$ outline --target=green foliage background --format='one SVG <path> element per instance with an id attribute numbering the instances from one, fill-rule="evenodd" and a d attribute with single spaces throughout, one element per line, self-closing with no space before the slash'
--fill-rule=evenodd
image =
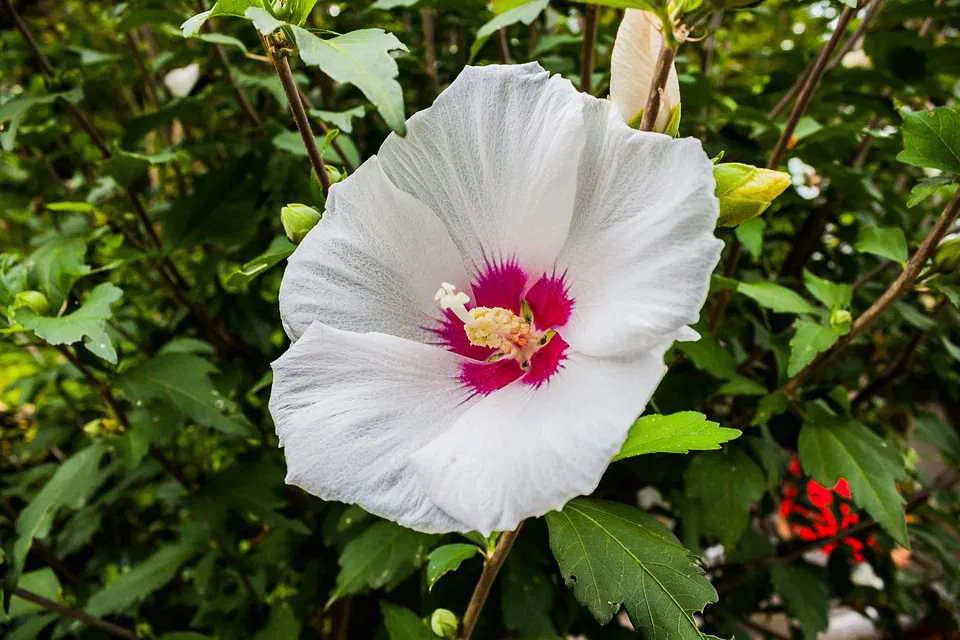
<path id="1" fill-rule="evenodd" d="M 423 620 L 440 607 L 462 615 L 494 539 L 419 534 L 284 485 L 284 465 L 267 411 L 271 363 L 286 347 L 276 303 L 284 259 L 293 249 L 280 223 L 280 207 L 297 201 L 322 209 L 323 197 L 262 40 L 243 12 L 256 1 L 221 2 L 208 26 L 185 39 L 179 25 L 205 7 L 176 0 L 14 2 L 49 63 L 47 70 L 15 27 L 11 12 L 0 12 L 0 392 L 0 545 L 4 592 L 0 629 L 10 639 L 66 637 L 412 639 L 436 637 Z M 826 625 L 828 601 L 875 612 L 877 625 L 892 631 L 906 615 L 909 634 L 931 629 L 957 632 L 960 611 L 957 475 L 960 415 L 960 246 L 945 241 L 893 303 L 860 332 L 856 323 L 882 297 L 950 204 L 960 166 L 960 117 L 955 107 L 960 78 L 960 4 L 955 0 L 874 0 L 846 28 L 850 35 L 877 6 L 861 36 L 869 66 L 829 65 L 785 152 L 816 169 L 797 181 L 820 191 L 808 200 L 791 187 L 760 216 L 718 232 L 728 245 L 703 316 L 701 342 L 680 344 L 669 353 L 670 372 L 594 496 L 525 526 L 483 613 L 476 638 L 693 638 L 756 634 L 756 612 L 787 613 L 794 637 L 814 638 Z M 277 4 L 299 51 L 289 57 L 335 180 L 372 155 L 391 128 L 427 105 L 467 62 L 535 61 L 581 85 L 586 4 L 567 1 L 394 0 L 335 2 Z M 742 8 L 686 3 L 695 29 L 677 58 L 683 104 L 680 134 L 700 137 L 711 156 L 762 167 L 775 147 L 790 107 L 768 114 L 801 78 L 850 2 L 769 0 Z M 804 560 L 814 545 L 778 536 L 776 518 L 789 462 L 798 451 L 804 473 L 828 486 L 845 477 L 875 543 L 866 554 L 887 586 L 879 591 L 850 583 L 850 555 L 837 551 L 824 568 Z M 611 48 L 622 8 L 647 2 L 614 0 L 599 3 L 591 92 L 607 95 Z M 187 97 L 174 97 L 162 81 L 167 72 L 198 63 L 199 83 Z M 694 559 L 719 542 L 726 558 L 702 571 Z M 810 375 L 800 374 L 820 353 L 836 347 L 839 355 Z M 664 500 L 639 510 L 637 491 L 655 486 Z M 911 564 L 898 569 L 889 552 L 897 546 L 912 547 Z M 345 49 L 374 75 L 360 74 L 334 52 Z M 111 630 L 75 618 L 78 611 L 117 626 Z M 615 615 L 622 606 L 639 631 L 629 631 Z"/>

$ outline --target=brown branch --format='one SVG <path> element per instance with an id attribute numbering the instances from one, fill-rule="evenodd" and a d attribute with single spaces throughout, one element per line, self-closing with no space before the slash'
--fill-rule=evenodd
<path id="1" fill-rule="evenodd" d="M 355 167 L 348 156 L 337 138 L 335 136 L 330 143 L 331 146 L 340 159 L 344 167 L 350 173 L 354 173 Z M 307 110 L 312 110 L 314 107 L 309 98 L 298 85 L 298 93 L 301 101 Z M 325 136 L 330 129 L 325 122 L 317 117 L 314 121 Z"/>
<path id="2" fill-rule="evenodd" d="M 215 43 L 214 48 L 224 70 L 225 77 L 232 90 L 235 99 L 246 116 L 254 126 L 259 127 L 262 125 L 262 121 L 238 83 L 234 74 L 225 50 L 223 46 Z M 201 13 L 207 11 L 207 5 L 206 0 L 198 0 L 198 8 Z M 211 22 L 209 20 L 202 25 L 201 30 L 205 32 L 212 32 Z"/>
<path id="3" fill-rule="evenodd" d="M 888 261 L 883 261 L 857 278 L 851 287 L 854 294 L 855 294 L 872 280 L 880 275 L 896 263 Z"/>
<path id="4" fill-rule="evenodd" d="M 841 13 L 835 30 L 816 58 L 798 93 L 796 101 L 789 115 L 783 131 L 767 163 L 767 168 L 774 169 L 779 166 L 786 152 L 787 147 L 801 117 L 805 111 L 830 59 L 850 21 L 856 14 L 857 8 L 845 7 Z"/>
<path id="5" fill-rule="evenodd" d="M 270 41 L 267 49 L 281 82 L 297 127 L 305 146 L 314 171 L 325 193 L 329 191 L 330 185 L 330 179 L 326 171 L 320 150 L 312 131 L 309 121 L 287 58 L 276 41 Z"/>
<path id="6" fill-rule="evenodd" d="M 498 31 L 498 40 L 503 64 L 512 64 L 512 59 L 510 53 L 506 26 Z"/>
<path id="7" fill-rule="evenodd" d="M 865 15 L 851 37 L 846 41 L 844 45 L 831 60 L 827 66 L 826 72 L 830 72 L 836 69 L 842 62 L 843 58 L 862 42 L 867 30 L 878 13 L 881 6 L 882 0 L 870 0 L 866 7 Z"/>
<path id="8" fill-rule="evenodd" d="M 61 616 L 79 621 L 91 627 L 97 628 L 113 636 L 130 640 L 137 640 L 137 635 L 134 631 L 124 628 L 82 611 L 70 608 L 22 588 L 16 587 L 11 592 L 16 596 Z M 0 579 L 0 585 L 4 582 Z"/>
<path id="9" fill-rule="evenodd" d="M 422 25 L 424 48 L 425 54 L 424 58 L 425 66 L 425 71 L 430 83 L 430 87 L 433 97 L 436 97 L 440 91 L 436 51 L 434 9 L 430 7 L 421 6 L 419 10 Z"/>
<path id="10" fill-rule="evenodd" d="M 592 93 L 592 79 L 594 67 L 594 61 L 598 31 L 599 6 L 590 4 L 585 8 L 583 24 L 583 44 L 581 57 L 580 84 L 580 91 L 587 93 Z"/>
<path id="11" fill-rule="evenodd" d="M 921 245 L 910 259 L 901 273 L 881 296 L 862 314 L 858 316 L 849 333 L 842 337 L 827 350 L 818 355 L 811 363 L 785 383 L 778 391 L 791 397 L 807 379 L 818 372 L 840 352 L 855 340 L 895 302 L 912 290 L 913 286 L 923 267 L 960 212 L 960 189 L 947 205 Z"/>
<path id="12" fill-rule="evenodd" d="M 499 572 L 520 532 L 522 526 L 522 522 L 512 531 L 502 533 L 492 554 L 485 559 L 482 571 L 463 618 L 460 634 L 457 636 L 458 640 L 470 640 L 478 622 L 481 612 Z"/>
<path id="13" fill-rule="evenodd" d="M 672 34 L 664 33 L 659 54 L 655 66 L 650 88 L 639 128 L 644 131 L 651 131 L 654 127 L 661 107 L 664 89 L 672 69 L 679 45 L 684 39 L 685 35 L 682 26 L 679 37 L 673 37 Z"/>

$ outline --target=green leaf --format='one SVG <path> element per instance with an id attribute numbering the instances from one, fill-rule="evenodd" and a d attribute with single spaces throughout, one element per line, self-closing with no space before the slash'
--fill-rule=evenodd
<path id="1" fill-rule="evenodd" d="M 287 0 L 284 6 L 283 10 L 287 20 L 299 26 L 303 26 L 316 4 L 318 0 Z"/>
<path id="2" fill-rule="evenodd" d="M 736 286 L 737 291 L 751 298 L 761 306 L 779 313 L 815 313 L 816 309 L 798 294 L 790 289 L 771 282 L 759 282 L 753 283 L 739 282 Z"/>
<path id="3" fill-rule="evenodd" d="M 100 461 L 106 450 L 102 445 L 96 444 L 76 453 L 60 466 L 40 491 L 20 514 L 16 522 L 17 540 L 13 547 L 12 564 L 15 572 L 21 571 L 28 552 L 35 538 L 45 536 L 58 512 L 64 508 L 78 509 L 101 484 L 105 477 L 99 470 Z"/>
<path id="4" fill-rule="evenodd" d="M 180 29 L 183 36 L 187 38 L 191 38 L 198 37 L 203 26 L 212 14 L 212 10 L 196 14 L 181 24 Z"/>
<path id="5" fill-rule="evenodd" d="M 938 176 L 930 178 L 924 178 L 912 188 L 911 192 L 906 204 L 908 208 L 914 207 L 926 200 L 940 190 L 946 188 L 949 184 L 951 193 L 956 187 L 952 185 L 952 178 L 948 176 Z"/>
<path id="6" fill-rule="evenodd" d="M 790 175 L 783 172 L 760 168 L 740 163 L 722 163 L 714 166 L 714 174 L 716 181 L 716 195 L 720 202 L 719 227 L 733 227 L 761 215 L 770 205 L 791 183 Z"/>
<path id="7" fill-rule="evenodd" d="M 808 270 L 804 268 L 803 273 L 805 287 L 814 297 L 829 309 L 846 308 L 850 306 L 853 293 L 853 286 L 848 284 L 835 283 L 825 279 L 820 278 L 816 276 Z"/>
<path id="8" fill-rule="evenodd" d="M 61 592 L 61 585 L 55 573 L 48 567 L 23 574 L 16 583 L 18 587 L 60 604 L 65 604 Z M 0 607 L 0 622 L 8 622 L 22 616 L 44 611 L 42 606 L 13 595 L 8 614 L 4 613 Z"/>
<path id="9" fill-rule="evenodd" d="M 829 599 L 824 580 L 816 570 L 806 565 L 797 563 L 789 564 L 778 562 L 772 567 L 772 579 L 775 590 L 780 594 L 788 614 L 799 623 L 805 639 L 815 640 L 820 632 L 827 628 L 829 621 L 828 609 Z"/>
<path id="10" fill-rule="evenodd" d="M 646 0 L 582 0 L 587 4 L 591 4 L 616 8 L 621 9 L 639 9 L 652 12 L 656 12 L 657 6 L 653 3 Z"/>
<path id="11" fill-rule="evenodd" d="M 377 0 L 371 7 L 372 9 L 389 10 L 400 7 L 408 8 L 414 6 L 422 0 Z"/>
<path id="12" fill-rule="evenodd" d="M 693 363 L 696 367 L 719 379 L 726 379 L 736 375 L 736 362 L 732 354 L 721 346 L 713 335 L 704 335 L 698 340 L 677 343 L 675 348 L 685 354 Z"/>
<path id="13" fill-rule="evenodd" d="M 707 529 L 716 535 L 727 549 L 733 549 L 748 525 L 751 507 L 764 496 L 766 484 L 762 470 L 744 451 L 734 449 L 724 453 L 701 454 L 694 457 L 687 469 L 684 476 L 687 495 L 700 499 L 705 509 L 702 515 Z"/>
<path id="14" fill-rule="evenodd" d="M 903 119 L 902 131 L 904 140 L 904 150 L 896 157 L 899 161 L 921 167 L 939 169 L 952 173 L 960 173 L 960 113 L 950 107 L 939 107 L 926 111 L 909 113 L 905 111 L 900 112 Z"/>
<path id="15" fill-rule="evenodd" d="M 395 79 L 398 74 L 397 63 L 389 52 L 397 50 L 408 51 L 407 47 L 394 35 L 379 29 L 362 29 L 326 40 L 322 39 L 299 27 L 292 28 L 301 59 L 307 64 L 318 67 L 337 82 L 353 84 L 375 105 L 391 129 L 401 135 L 406 133 L 404 106 L 401 86 Z"/>
<path id="16" fill-rule="evenodd" d="M 556 640 L 557 636 L 550 615 L 553 603 L 553 590 L 551 580 L 543 569 L 529 562 L 525 562 L 520 554 L 512 554 L 506 563 L 500 581 L 503 622 L 506 628 L 520 633 L 516 634 L 522 638 L 546 640 Z"/>
<path id="17" fill-rule="evenodd" d="M 641 636 L 648 640 L 697 640 L 707 637 L 700 632 L 693 615 L 717 600 L 717 594 L 688 550 L 656 519 L 640 510 L 623 504 L 579 498 L 568 503 L 563 510 L 546 514 L 551 548 L 567 584 L 572 587 L 577 600 L 584 604 L 601 624 L 609 623 L 623 605 Z"/>
<path id="18" fill-rule="evenodd" d="M 296 247 L 284 236 L 278 236 L 271 243 L 265 252 L 242 266 L 228 275 L 223 283 L 226 290 L 231 292 L 240 291 L 253 280 L 291 255 Z"/>
<path id="19" fill-rule="evenodd" d="M 758 404 L 756 412 L 751 422 L 751 426 L 760 426 L 767 423 L 771 419 L 776 416 L 785 413 L 789 408 L 789 402 L 785 395 L 778 393 L 773 393 L 762 398 Z"/>
<path id="20" fill-rule="evenodd" d="M 501 29 L 520 22 L 526 25 L 531 24 L 548 6 L 550 0 L 530 0 L 518 6 L 498 15 L 480 27 L 475 40 L 471 47 L 469 61 L 472 62 L 488 39 Z"/>
<path id="21" fill-rule="evenodd" d="M 798 452 L 804 470 L 818 482 L 827 487 L 833 487 L 842 477 L 848 481 L 853 500 L 864 509 L 901 545 L 909 547 L 902 497 L 897 490 L 896 482 L 905 477 L 902 458 L 890 445 L 863 425 L 847 418 L 834 417 L 805 423 L 799 435 Z"/>
<path id="22" fill-rule="evenodd" d="M 128 186 L 137 179 L 145 174 L 150 166 L 162 164 L 175 160 L 177 156 L 176 152 L 171 150 L 149 155 L 126 151 L 121 149 L 116 149 L 106 164 L 105 171 L 121 186 Z"/>
<path id="23" fill-rule="evenodd" d="M 762 253 L 764 233 L 767 227 L 767 223 L 763 217 L 757 217 L 739 224 L 735 229 L 735 233 L 738 240 L 755 260 L 759 259 Z"/>
<path id="24" fill-rule="evenodd" d="M 762 384 L 754 380 L 738 375 L 733 377 L 718 388 L 717 393 L 721 395 L 742 396 L 763 396 L 768 393 L 768 389 Z"/>
<path id="25" fill-rule="evenodd" d="M 8 125 L 1 130 L 0 137 L 0 147 L 4 151 L 9 152 L 13 150 L 19 129 L 28 112 L 35 106 L 50 104 L 61 98 L 72 104 L 77 104 L 83 97 L 82 87 L 78 87 L 73 90 L 40 96 L 21 95 L 13 98 L 0 106 L 0 124 L 9 121 Z"/>
<path id="26" fill-rule="evenodd" d="M 103 616 L 123 611 L 142 600 L 171 581 L 177 574 L 182 564 L 197 554 L 198 550 L 194 545 L 180 545 L 165 546 L 145 560 L 127 572 L 122 574 L 107 586 L 90 597 L 85 608 L 86 613 L 96 616 Z"/>
<path id="27" fill-rule="evenodd" d="M 117 363 L 117 353 L 106 331 L 107 321 L 112 315 L 111 306 L 122 297 L 122 290 L 109 283 L 103 283 L 93 289 L 81 307 L 69 314 L 58 317 L 40 316 L 27 307 L 18 309 L 15 316 L 18 323 L 52 345 L 72 344 L 82 339 L 86 348 L 99 357 L 113 364 Z"/>
<path id="28" fill-rule="evenodd" d="M 348 134 L 352 133 L 353 126 L 352 122 L 354 118 L 363 118 L 367 110 L 362 105 L 348 110 L 336 112 L 311 109 L 309 113 L 313 117 L 330 124 Z"/>
<path id="29" fill-rule="evenodd" d="M 198 356 L 185 353 L 173 353 L 155 357 L 124 372 L 117 381 L 118 386 L 134 401 L 158 400 L 168 403 L 182 415 L 202 426 L 208 426 L 230 435 L 251 436 L 255 431 L 236 409 L 234 403 L 220 394 L 209 377 L 218 370 L 210 362 Z"/>
<path id="30" fill-rule="evenodd" d="M 339 560 L 340 570 L 337 577 L 336 586 L 330 598 L 330 603 L 344 596 L 358 594 L 370 589 L 384 588 L 390 590 L 408 577 L 423 564 L 427 550 L 435 540 L 435 536 L 414 531 L 387 521 L 381 521 L 374 524 L 347 544 Z"/>
<path id="31" fill-rule="evenodd" d="M 950 459 L 955 463 L 960 462 L 960 438 L 952 426 L 931 412 L 918 412 L 914 418 L 914 435 L 916 439 L 935 447 L 945 458 Z"/>
<path id="32" fill-rule="evenodd" d="M 471 544 L 448 544 L 436 548 L 428 555 L 426 573 L 428 584 L 428 589 L 431 590 L 438 580 L 450 571 L 455 571 L 466 560 L 482 552 L 480 548 Z"/>
<path id="33" fill-rule="evenodd" d="M 249 8 L 254 7 L 265 8 L 265 4 L 263 0 L 218 0 L 214 5 L 210 12 L 212 16 L 221 15 L 227 15 L 239 17 L 245 17 L 246 12 Z"/>
<path id="34" fill-rule="evenodd" d="M 91 272 L 91 268 L 84 263 L 87 247 L 84 238 L 73 236 L 57 236 L 42 245 L 29 256 L 27 263 L 31 265 L 28 277 L 29 286 L 45 293 L 54 310 L 58 309 L 67 297 L 76 281 L 81 277 Z"/>
<path id="35" fill-rule="evenodd" d="M 381 600 L 380 605 L 388 635 L 391 640 L 438 640 L 436 636 L 421 618 L 407 608 Z"/>
<path id="36" fill-rule="evenodd" d="M 272 14 L 262 7 L 249 7 L 243 14 L 247 19 L 251 20 L 260 33 L 266 36 L 284 27 L 287 23 L 274 17 Z"/>
<path id="37" fill-rule="evenodd" d="M 795 375 L 814 360 L 816 356 L 830 348 L 840 336 L 830 327 L 808 318 L 798 318 L 794 323 L 795 333 L 790 342 L 790 354 L 787 371 L 787 375 L 791 377 Z"/>
<path id="38" fill-rule="evenodd" d="M 302 626 L 292 607 L 288 603 L 281 602 L 271 609 L 266 625 L 254 636 L 254 640 L 274 640 L 299 638 Z"/>
<path id="39" fill-rule="evenodd" d="M 712 450 L 719 449 L 721 444 L 741 436 L 740 430 L 719 427 L 718 423 L 709 421 L 702 413 L 688 411 L 668 415 L 650 415 L 639 418 L 632 426 L 621 450 L 611 461 L 652 453 L 672 453 L 685 454 L 692 450 Z"/>
<path id="40" fill-rule="evenodd" d="M 905 263 L 908 257 L 907 242 L 903 230 L 897 227 L 882 227 L 864 224 L 859 229 L 855 247 L 857 251 L 887 258 L 901 264 Z"/>

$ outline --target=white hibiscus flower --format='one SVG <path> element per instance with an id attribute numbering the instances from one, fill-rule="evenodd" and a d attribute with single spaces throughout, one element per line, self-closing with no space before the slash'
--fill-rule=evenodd
<path id="1" fill-rule="evenodd" d="M 627 122 L 637 122 L 646 104 L 652 84 L 657 61 L 663 41 L 662 24 L 653 13 L 637 9 L 627 9 L 618 30 L 613 48 L 611 64 L 610 97 L 620 110 L 623 117 Z M 671 66 L 653 129 L 657 131 L 665 131 L 672 113 L 681 100 L 678 76 L 675 65 Z"/>
<path id="2" fill-rule="evenodd" d="M 291 256 L 280 290 L 281 319 L 293 345 L 275 364 L 270 406 L 288 465 L 287 481 L 325 499 L 348 502 L 406 526 L 427 532 L 510 530 L 524 519 L 560 508 L 569 498 L 591 492 L 664 374 L 663 354 L 676 338 L 696 335 L 685 326 L 697 321 L 722 244 L 712 235 L 718 213 L 711 163 L 698 141 L 630 130 L 612 103 L 578 93 L 570 83 L 532 65 L 468 67 L 432 106 L 409 119 L 407 137 L 389 136 L 378 154 L 330 191 L 324 216 Z"/>

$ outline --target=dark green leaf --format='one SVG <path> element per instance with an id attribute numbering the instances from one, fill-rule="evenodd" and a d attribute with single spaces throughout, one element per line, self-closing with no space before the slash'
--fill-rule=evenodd
<path id="1" fill-rule="evenodd" d="M 428 587 L 431 591 L 438 580 L 450 571 L 455 571 L 466 560 L 483 552 L 480 548 L 472 544 L 448 544 L 436 548 L 428 555 L 426 572 Z"/>
<path id="2" fill-rule="evenodd" d="M 171 545 L 163 547 L 148 558 L 117 578 L 106 587 L 92 595 L 85 606 L 86 613 L 96 616 L 103 616 L 123 611 L 142 600 L 171 581 L 178 573 L 181 565 L 198 553 L 198 549 L 191 545 Z"/>
<path id="3" fill-rule="evenodd" d="M 300 637 L 301 629 L 301 623 L 291 606 L 285 603 L 280 603 L 271 609 L 269 617 L 265 626 L 254 636 L 254 640 L 268 640 L 295 639 Z"/>
<path id="4" fill-rule="evenodd" d="M 816 570 L 803 564 L 793 564 L 775 563 L 772 569 L 772 578 L 774 587 L 783 600 L 788 613 L 793 618 L 798 621 L 806 639 L 815 640 L 820 632 L 828 627 L 828 610 L 829 600 L 824 579 Z"/>
<path id="5" fill-rule="evenodd" d="M 873 225 L 861 225 L 855 246 L 858 252 L 871 254 L 886 258 L 902 264 L 906 262 L 908 255 L 907 242 L 903 230 L 897 227 L 881 227 Z"/>
<path id="6" fill-rule="evenodd" d="M 762 470 L 745 452 L 734 449 L 725 453 L 701 454 L 694 457 L 684 475 L 686 491 L 689 496 L 699 498 L 705 509 L 703 516 L 706 527 L 719 538 L 726 548 L 732 549 L 748 526 L 751 507 L 764 495 L 766 485 Z"/>
<path id="7" fill-rule="evenodd" d="M 806 313 L 815 313 L 816 309 L 798 294 L 790 289 L 771 282 L 760 282 L 752 283 L 740 282 L 735 286 L 738 292 L 751 298 L 761 306 L 779 313 L 791 313 L 795 314 Z"/>
<path id="8" fill-rule="evenodd" d="M 804 269 L 803 273 L 805 287 L 812 295 L 829 309 L 844 308 L 849 308 L 852 299 L 853 291 L 852 286 L 847 284 L 835 283 L 829 280 L 817 277 L 808 270 Z"/>
<path id="9" fill-rule="evenodd" d="M 696 367 L 719 379 L 726 379 L 736 375 L 736 362 L 733 356 L 717 342 L 716 338 L 710 335 L 703 335 L 699 340 L 695 341 L 680 342 L 676 344 L 676 349 L 688 356 Z"/>
<path id="10" fill-rule="evenodd" d="M 11 99 L 0 106 L 0 124 L 10 121 L 8 125 L 0 129 L 0 146 L 6 153 L 13 150 L 18 132 L 22 122 L 31 108 L 38 105 L 51 104 L 61 98 L 72 104 L 77 104 L 83 97 L 82 88 L 78 87 L 68 91 L 39 96 L 20 95 Z"/>
<path id="11" fill-rule="evenodd" d="M 904 150 L 897 157 L 898 161 L 926 168 L 934 168 L 953 173 L 960 173 L 960 113 L 950 107 L 938 107 L 931 110 L 911 113 L 900 111 L 903 118 L 902 130 L 904 141 Z"/>
<path id="12" fill-rule="evenodd" d="M 816 358 L 817 355 L 829 349 L 840 335 L 830 327 L 808 318 L 799 318 L 794 323 L 795 333 L 790 342 L 790 356 L 787 371 L 787 375 L 791 377 L 795 375 Z"/>
<path id="13" fill-rule="evenodd" d="M 85 264 L 85 258 L 87 247 L 83 238 L 74 236 L 57 236 L 42 245 L 29 256 L 28 263 L 31 267 L 28 278 L 31 287 L 42 291 L 47 297 L 54 312 L 60 307 L 69 294 L 77 280 L 91 271 L 90 267 Z"/>
<path id="14" fill-rule="evenodd" d="M 489 38 L 501 29 L 519 22 L 528 25 L 532 23 L 548 6 L 550 0 L 530 0 L 514 8 L 498 15 L 479 28 L 475 41 L 471 47 L 469 59 L 472 61 Z"/>
<path id="15" fill-rule="evenodd" d="M 117 354 L 106 331 L 107 320 L 112 316 L 111 306 L 122 297 L 122 291 L 112 284 L 104 283 L 94 288 L 80 308 L 66 315 L 58 317 L 39 316 L 29 308 L 19 308 L 16 313 L 16 320 L 25 328 L 32 331 L 40 338 L 53 345 L 72 344 L 82 339 L 86 348 L 96 355 L 112 363 L 117 363 Z"/>

